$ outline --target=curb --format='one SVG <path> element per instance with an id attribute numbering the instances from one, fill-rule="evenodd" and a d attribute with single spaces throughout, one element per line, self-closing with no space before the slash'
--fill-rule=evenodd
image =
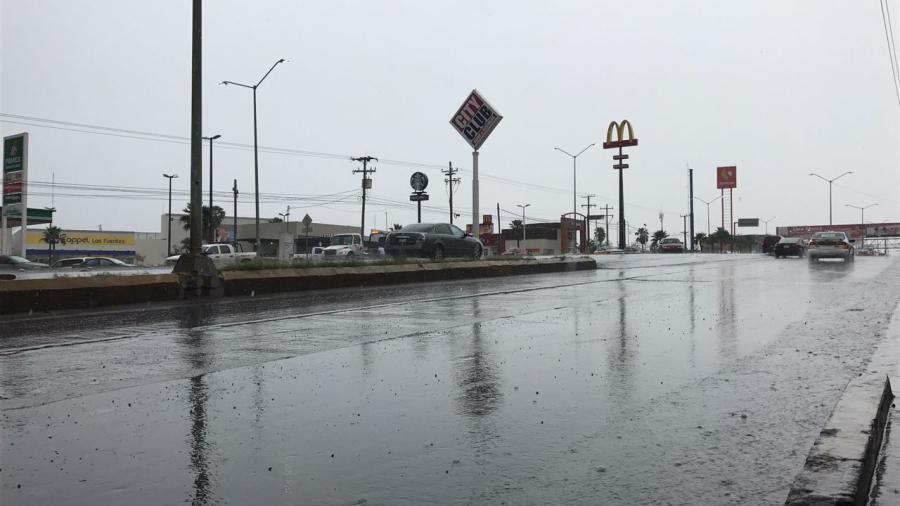
<path id="1" fill-rule="evenodd" d="M 785 504 L 789 506 L 838 505 L 866 505 L 876 468 L 888 414 L 893 397 L 889 376 L 879 374 L 868 374 L 855 379 L 849 383 L 837 404 L 825 428 L 821 431 L 808 455 L 804 468 L 794 481 Z"/>
<path id="2" fill-rule="evenodd" d="M 563 261 L 466 263 L 434 264 L 426 263 L 389 266 L 335 267 L 224 272 L 224 296 L 236 296 L 296 291 L 440 281 L 518 275 L 593 270 L 598 267 L 594 259 L 580 259 Z M 0 315 L 70 309 L 84 309 L 116 305 L 180 300 L 183 293 L 177 274 L 77 277 L 65 278 L 20 280 L 10 282 L 0 281 Z"/>

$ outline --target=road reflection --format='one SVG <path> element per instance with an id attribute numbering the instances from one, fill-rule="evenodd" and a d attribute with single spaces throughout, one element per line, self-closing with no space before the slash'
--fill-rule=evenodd
<path id="1" fill-rule="evenodd" d="M 736 356 L 737 350 L 735 291 L 735 278 L 734 265 L 728 261 L 720 267 L 719 284 L 719 302 L 717 323 L 719 336 L 719 354 L 724 359 Z"/>
<path id="2" fill-rule="evenodd" d="M 190 423 L 188 442 L 190 450 L 190 468 L 193 475 L 193 486 L 190 499 L 191 505 L 205 505 L 210 503 L 212 497 L 209 455 L 211 454 L 212 446 L 208 441 L 208 427 L 207 406 L 209 394 L 205 373 L 190 377 L 188 396 Z M 183 346 L 183 356 L 188 364 L 195 370 L 204 371 L 208 364 L 210 350 L 207 349 L 207 336 L 203 330 L 193 330 L 208 323 L 212 317 L 209 305 L 193 304 L 184 308 L 180 313 L 179 325 L 186 330 L 183 338 L 177 341 Z"/>
<path id="3" fill-rule="evenodd" d="M 628 311 L 627 303 L 628 293 L 628 286 L 625 281 L 626 271 L 620 270 L 618 276 L 617 284 L 619 296 L 617 300 L 618 308 L 617 328 L 611 340 L 610 352 L 607 358 L 611 379 L 612 396 L 620 401 L 628 399 L 633 392 L 634 360 L 635 351 L 629 346 Z"/>
<path id="4" fill-rule="evenodd" d="M 477 448 L 484 448 L 498 438 L 495 425 L 489 416 L 499 408 L 503 400 L 503 396 L 500 390 L 499 378 L 488 340 L 484 338 L 481 322 L 477 321 L 481 314 L 479 298 L 471 298 L 472 314 L 476 320 L 471 329 L 469 352 L 460 358 L 457 371 L 459 394 L 457 398 L 458 409 L 468 420 L 468 432 Z"/>

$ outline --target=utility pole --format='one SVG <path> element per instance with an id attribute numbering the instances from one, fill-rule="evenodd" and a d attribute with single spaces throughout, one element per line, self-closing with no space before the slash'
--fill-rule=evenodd
<path id="1" fill-rule="evenodd" d="M 373 173 L 377 170 L 374 168 L 368 168 L 368 163 L 374 161 L 378 161 L 377 158 L 370 156 L 363 156 L 351 158 L 352 161 L 362 162 L 364 168 L 354 170 L 353 173 L 362 173 L 362 199 L 361 222 L 360 233 L 361 237 L 365 237 L 364 228 L 365 230 L 365 215 L 366 191 L 372 187 L 372 180 L 367 176 L 371 173 Z"/>
<path id="2" fill-rule="evenodd" d="M 498 230 L 498 234 L 502 235 L 502 222 L 500 216 L 500 206 L 498 202 L 497 205 L 497 214 Z"/>
<path id="3" fill-rule="evenodd" d="M 213 215 L 213 141 L 221 137 L 222 136 L 218 134 L 210 137 L 202 137 L 203 140 L 208 140 L 210 148 L 209 159 L 209 171 L 210 175 L 209 182 L 209 207 L 208 211 L 209 215 L 208 226 L 208 232 L 207 241 L 211 244 L 215 242 L 214 238 Z"/>
<path id="4" fill-rule="evenodd" d="M 588 243 L 590 243 L 593 232 L 590 225 L 590 220 L 591 208 L 600 206 L 595 204 L 591 204 L 591 198 L 596 197 L 593 193 L 588 195 L 583 195 L 582 198 L 586 198 L 587 202 L 586 204 L 582 204 L 581 207 L 587 208 L 587 212 L 585 216 L 585 220 L 587 229 L 587 239 Z"/>
<path id="5" fill-rule="evenodd" d="M 832 188 L 833 182 L 837 180 L 846 175 L 853 174 L 853 171 L 847 171 L 836 177 L 829 179 L 815 173 L 810 173 L 809 176 L 814 176 L 820 178 L 828 183 L 829 193 L 829 225 L 833 225 L 832 216 Z"/>
<path id="6" fill-rule="evenodd" d="M 172 218 L 171 214 L 172 210 L 171 206 L 172 204 L 172 179 L 178 178 L 178 174 L 163 174 L 164 177 L 168 179 L 169 185 L 168 211 L 167 218 L 168 223 L 167 242 L 167 251 L 166 256 L 172 255 L 171 248 L 171 230 Z"/>
<path id="7" fill-rule="evenodd" d="M 460 182 L 462 178 L 454 177 L 454 175 L 458 173 L 458 169 L 454 169 L 451 161 L 448 166 L 448 169 L 440 171 L 447 177 L 443 180 L 448 185 L 449 195 L 450 217 L 450 224 L 453 224 L 454 215 L 453 202 L 454 184 Z"/>
<path id="8" fill-rule="evenodd" d="M 688 166 L 689 178 L 689 199 L 690 229 L 690 248 L 692 252 L 695 250 L 695 230 L 694 226 L 695 222 L 694 217 L 694 204 L 693 181 L 693 169 Z"/>
<path id="9" fill-rule="evenodd" d="M 686 246 L 688 242 L 687 241 L 687 219 L 690 215 L 691 214 L 686 214 L 684 215 L 680 215 L 683 219 L 683 229 L 684 245 Z"/>
<path id="10" fill-rule="evenodd" d="M 233 190 L 233 236 L 232 241 L 235 246 L 238 240 L 237 217 L 237 201 L 239 192 L 237 185 L 237 181 L 238 180 L 234 179 Z"/>
<path id="11" fill-rule="evenodd" d="M 603 207 L 605 219 L 605 234 L 606 244 L 607 250 L 609 247 L 609 239 L 610 235 L 609 230 L 609 211 L 614 208 L 607 204 Z"/>
<path id="12" fill-rule="evenodd" d="M 191 101 L 190 187 L 191 216 L 190 239 L 190 253 L 194 260 L 201 255 L 202 229 L 202 95 L 202 29 L 201 0 L 193 0 L 192 62 Z M 190 264 L 192 273 L 197 273 L 197 262 L 193 260 Z"/>

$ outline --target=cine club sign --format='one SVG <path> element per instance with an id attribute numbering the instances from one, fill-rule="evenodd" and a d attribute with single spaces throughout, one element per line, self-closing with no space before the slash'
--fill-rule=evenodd
<path id="1" fill-rule="evenodd" d="M 28 133 L 23 133 L 4 138 L 3 149 L 3 190 L 2 203 L 5 216 L 21 217 L 26 203 Z"/>
<path id="2" fill-rule="evenodd" d="M 473 150 L 477 151 L 500 121 L 502 117 L 477 91 L 473 90 L 451 119 L 450 123 L 459 134 L 469 143 Z"/>

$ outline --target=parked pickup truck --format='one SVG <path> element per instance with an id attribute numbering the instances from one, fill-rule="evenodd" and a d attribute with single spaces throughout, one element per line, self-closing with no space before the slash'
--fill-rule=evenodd
<path id="1" fill-rule="evenodd" d="M 202 246 L 203 253 L 211 259 L 219 267 L 233 263 L 244 262 L 248 262 L 256 258 L 256 252 L 243 252 L 232 244 L 222 243 L 220 244 L 207 244 Z M 172 264 L 176 263 L 180 255 L 174 255 L 166 258 L 166 264 Z"/>
<path id="2" fill-rule="evenodd" d="M 350 233 L 348 234 L 338 234 L 331 237 L 330 245 L 324 249 L 323 254 L 325 259 L 340 257 L 350 257 L 363 255 L 365 251 L 361 235 L 357 233 Z"/>

